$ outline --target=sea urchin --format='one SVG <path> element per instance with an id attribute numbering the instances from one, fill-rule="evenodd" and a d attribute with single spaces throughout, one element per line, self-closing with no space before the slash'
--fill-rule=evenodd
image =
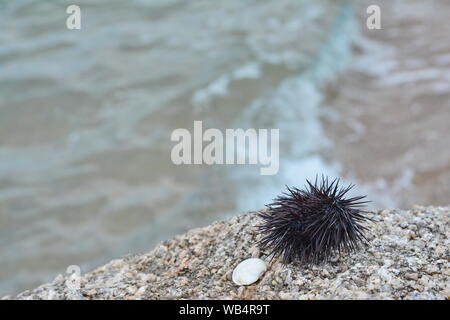
<path id="1" fill-rule="evenodd" d="M 364 215 L 365 211 L 361 209 L 368 201 L 361 201 L 366 196 L 360 196 L 347 199 L 343 197 L 355 186 L 351 185 L 344 187 L 339 186 L 339 178 L 329 182 L 328 178 L 323 177 L 319 181 L 316 179 L 314 184 L 307 180 L 307 185 L 305 190 L 287 187 L 288 192 L 284 193 L 267 206 L 267 210 L 258 214 L 265 222 L 257 227 L 266 235 L 258 242 L 262 250 L 270 250 L 269 256 L 281 256 L 284 264 L 294 261 L 308 264 L 326 262 L 336 253 L 350 253 L 367 241 L 364 233 L 368 229 L 360 223 L 370 219 Z"/>

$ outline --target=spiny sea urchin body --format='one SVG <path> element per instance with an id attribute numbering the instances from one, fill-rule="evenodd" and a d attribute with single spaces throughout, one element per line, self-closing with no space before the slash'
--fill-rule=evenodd
<path id="1" fill-rule="evenodd" d="M 258 243 L 263 250 L 270 250 L 269 255 L 280 256 L 285 264 L 294 261 L 309 264 L 316 264 L 328 261 L 336 253 L 349 253 L 355 250 L 363 243 L 367 241 L 363 233 L 368 229 L 361 224 L 366 220 L 371 220 L 364 215 L 365 211 L 361 209 L 368 201 L 361 201 L 365 196 L 354 197 L 346 199 L 345 196 L 355 185 L 343 187 L 339 186 L 339 178 L 331 182 L 322 176 L 320 181 L 316 180 L 314 184 L 307 180 L 307 186 L 305 190 L 287 187 L 287 192 L 275 199 L 272 204 L 267 205 L 267 210 L 258 214 L 265 222 L 257 228 L 266 235 Z"/>

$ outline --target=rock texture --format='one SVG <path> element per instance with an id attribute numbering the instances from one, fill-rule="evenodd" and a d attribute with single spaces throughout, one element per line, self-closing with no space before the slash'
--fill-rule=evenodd
<path id="1" fill-rule="evenodd" d="M 146 254 L 129 256 L 118 259 L 81 276 L 81 286 L 79 290 L 69 289 L 64 276 L 58 276 L 53 282 L 19 294 L 15 299 L 224 299 L 450 299 L 449 266 L 450 232 L 449 227 L 450 207 L 416 207 L 410 210 L 385 210 L 369 212 L 369 216 L 377 221 L 371 224 L 370 243 L 366 248 L 349 256 L 337 257 L 329 264 L 314 266 L 306 266 L 295 264 L 284 266 L 276 259 L 270 260 L 255 245 L 260 236 L 254 227 L 262 222 L 255 212 L 246 213 L 221 222 L 216 222 L 207 227 L 192 230 L 185 234 L 161 243 L 153 250 Z M 237 264 L 249 257 L 262 257 L 268 264 L 268 269 L 259 281 L 249 286 L 237 286 L 231 279 L 232 273 Z"/>

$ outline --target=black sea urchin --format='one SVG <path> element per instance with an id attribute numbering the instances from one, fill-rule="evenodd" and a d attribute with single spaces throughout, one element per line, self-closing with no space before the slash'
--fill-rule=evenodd
<path id="1" fill-rule="evenodd" d="M 258 214 L 266 221 L 262 225 L 258 226 L 259 230 L 266 234 L 259 243 L 262 250 L 271 250 L 269 255 L 281 256 L 284 264 L 294 261 L 298 261 L 308 264 L 316 264 L 328 261 L 334 253 L 349 253 L 358 248 L 360 244 L 367 241 L 363 233 L 368 229 L 360 223 L 370 219 L 364 216 L 365 211 L 360 208 L 369 201 L 361 201 L 365 196 L 344 199 L 345 194 L 355 186 L 339 187 L 339 179 L 335 179 L 330 184 L 328 178 L 323 177 L 320 181 L 315 180 L 314 184 L 307 180 L 306 191 L 287 187 L 287 192 L 275 199 L 272 204 L 267 205 L 267 210 Z"/>

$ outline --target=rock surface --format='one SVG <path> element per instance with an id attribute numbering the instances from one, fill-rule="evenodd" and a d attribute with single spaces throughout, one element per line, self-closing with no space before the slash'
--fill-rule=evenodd
<path id="1" fill-rule="evenodd" d="M 255 212 L 246 213 L 221 222 L 216 222 L 207 227 L 192 230 L 185 234 L 161 243 L 153 250 L 145 254 L 128 256 L 111 262 L 81 276 L 81 286 L 79 290 L 69 289 L 64 276 L 58 276 L 52 283 L 43 285 L 33 290 L 26 291 L 13 298 L 18 299 L 227 299 L 450 299 L 449 266 L 450 232 L 449 227 L 450 207 L 416 207 L 410 210 L 385 210 L 369 212 L 369 216 L 377 221 L 371 224 L 370 242 L 368 247 L 349 256 L 337 257 L 330 264 L 315 266 L 302 266 L 295 264 L 284 266 L 276 259 L 267 259 L 264 252 L 260 252 L 255 243 L 260 237 L 254 227 L 262 222 Z M 249 286 L 237 286 L 231 279 L 234 268 L 243 260 L 252 257 L 262 257 L 267 263 L 268 268 L 260 280 Z"/>

